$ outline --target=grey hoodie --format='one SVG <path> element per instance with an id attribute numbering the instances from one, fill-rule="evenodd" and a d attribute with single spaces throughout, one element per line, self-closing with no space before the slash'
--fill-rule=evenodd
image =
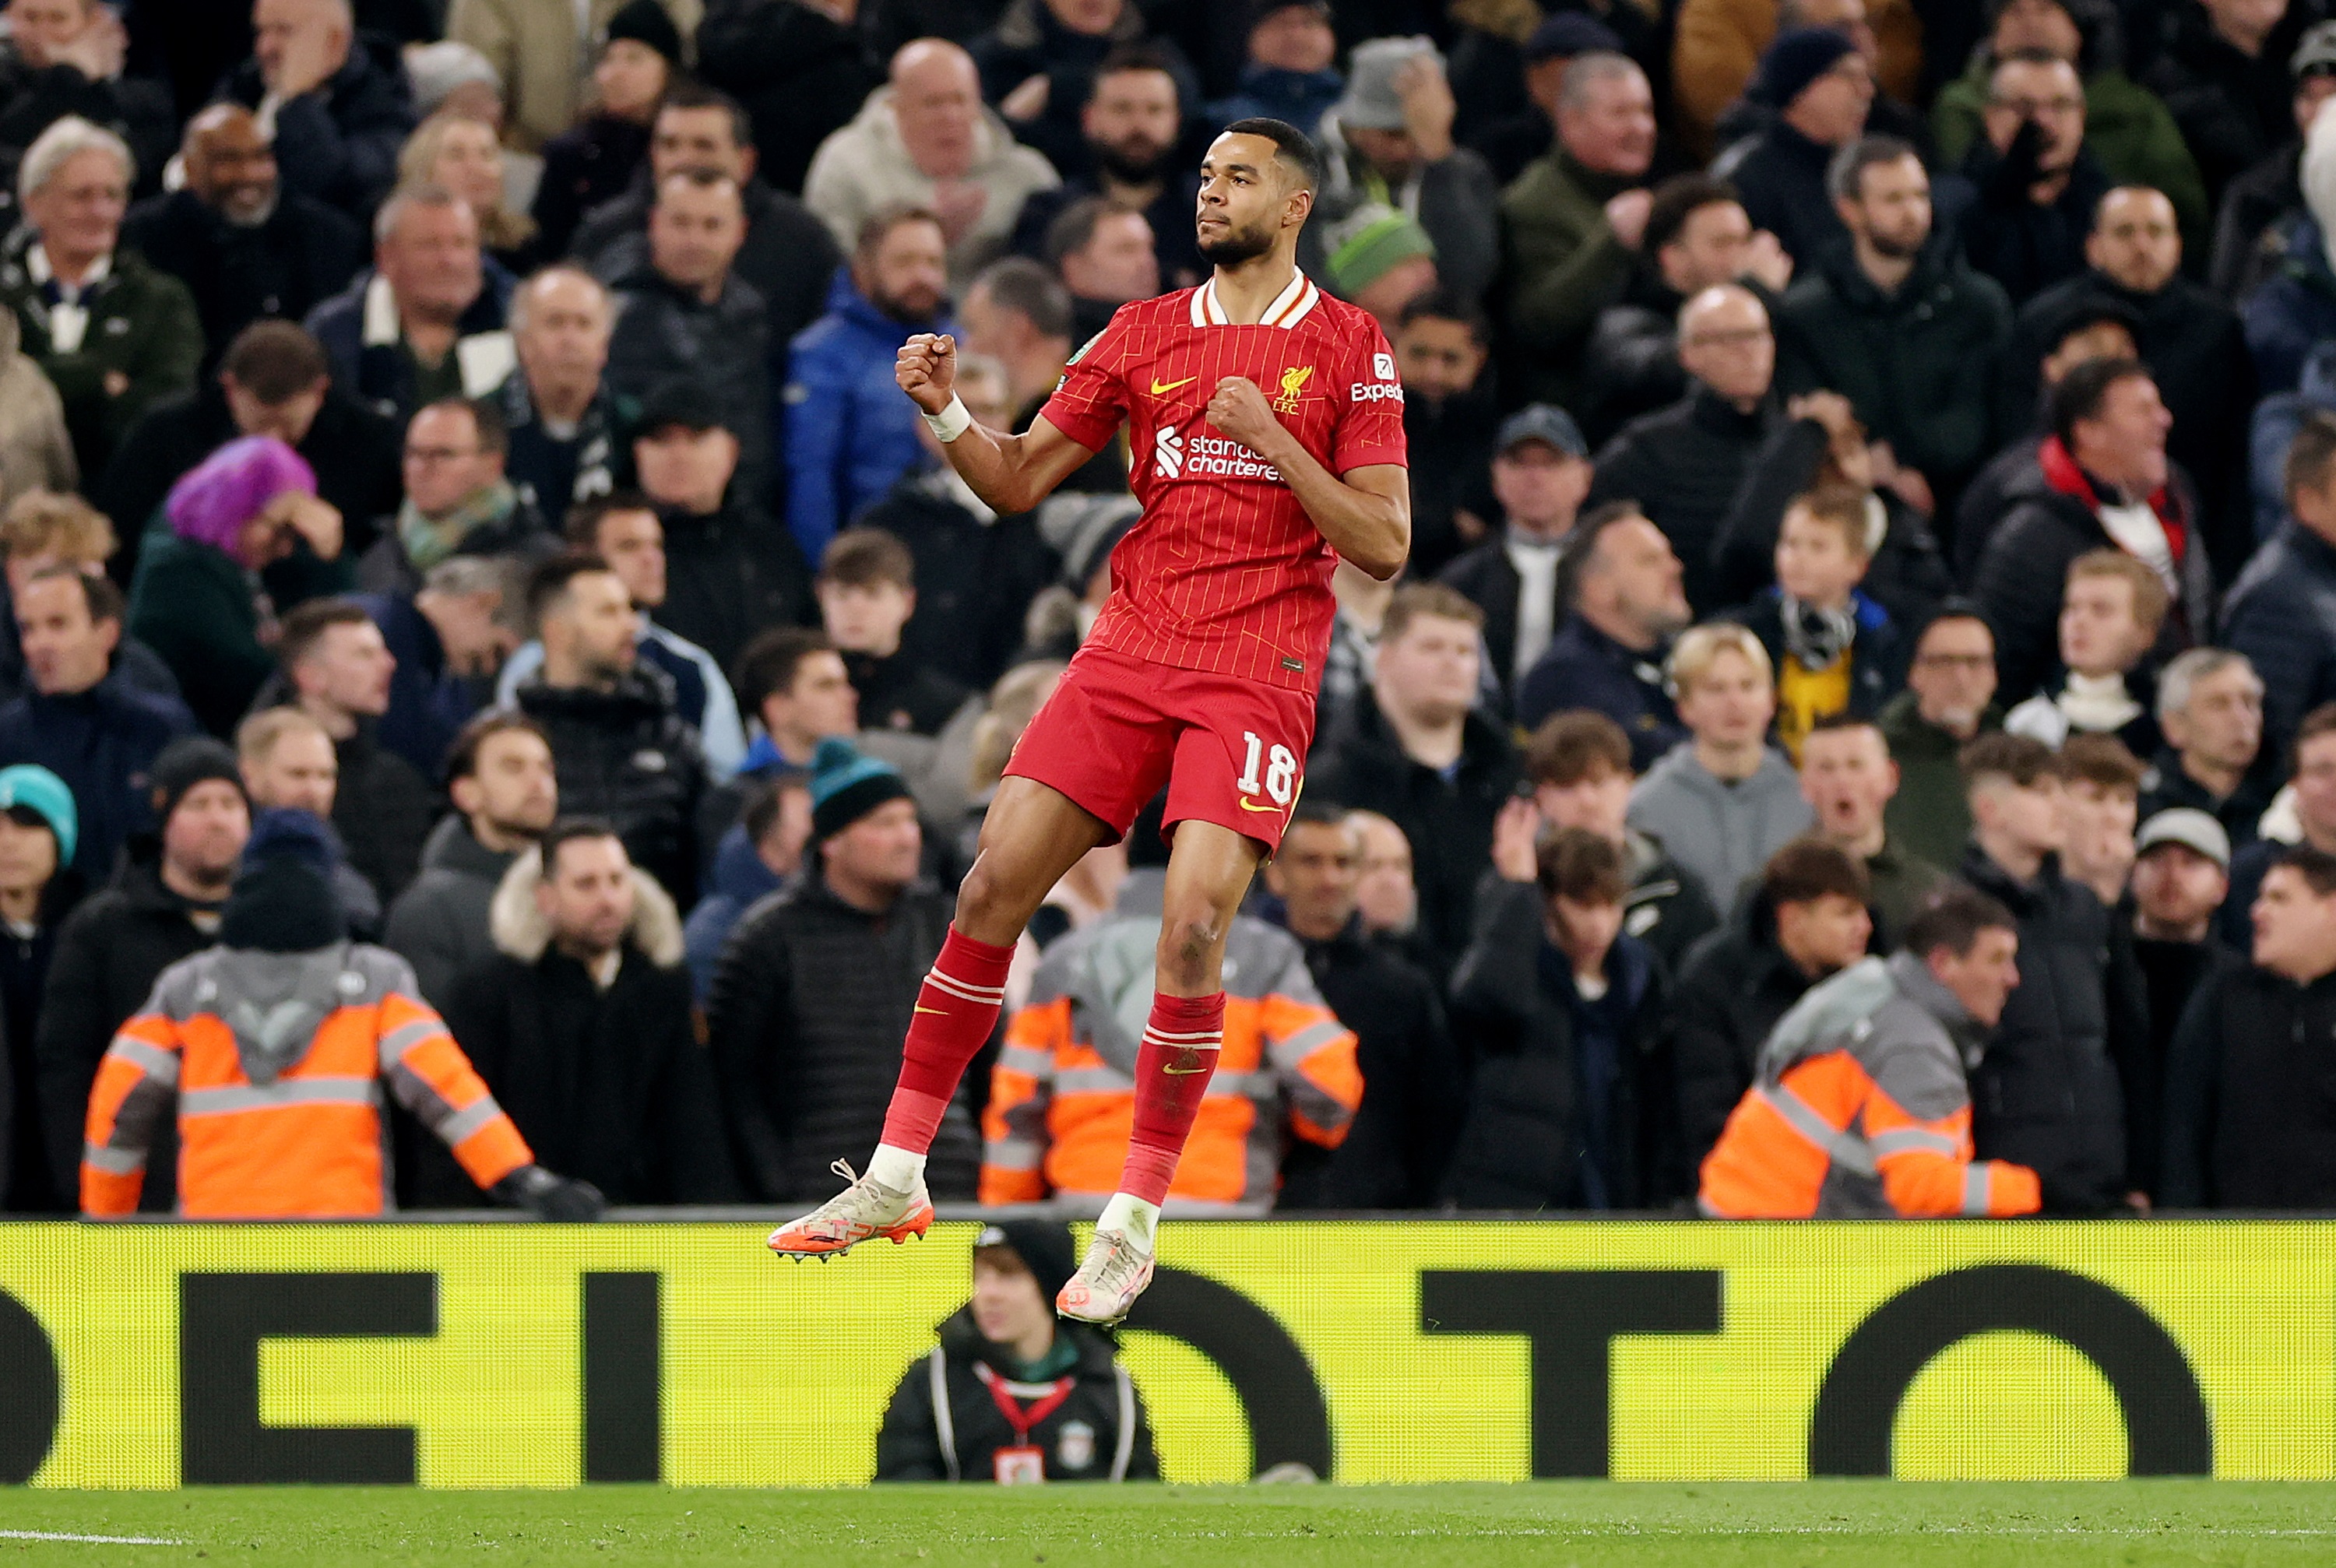
<path id="1" fill-rule="evenodd" d="M 439 1008 L 459 970 L 495 950 L 489 929 L 489 908 L 498 884 L 516 856 L 489 850 L 478 842 L 463 817 L 454 813 L 440 823 L 423 845 L 421 873 L 390 908 L 382 943 L 405 959 L 413 966 L 423 999 Z"/>
<path id="2" fill-rule="evenodd" d="M 1718 908 L 1730 908 L 1744 881 L 1757 874 L 1775 850 L 1815 826 L 1815 813 L 1801 794 L 1796 775 L 1782 754 L 1770 747 L 1754 775 L 1735 784 L 1722 782 L 1696 759 L 1693 741 L 1683 742 L 1656 763 L 1633 788 L 1626 817 L 1630 827 L 1655 836 L 1670 857 L 1701 881 Z"/>

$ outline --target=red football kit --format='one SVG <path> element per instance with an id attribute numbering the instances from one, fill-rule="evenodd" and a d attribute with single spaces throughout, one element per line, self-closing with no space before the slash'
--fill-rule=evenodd
<path id="1" fill-rule="evenodd" d="M 1051 786 L 1124 834 L 1164 781 L 1171 786 L 1164 821 L 1208 820 L 1276 848 L 1298 795 L 1336 608 L 1329 585 L 1337 557 L 1277 470 L 1251 449 L 1218 433 L 1202 414 L 1222 378 L 1246 375 L 1309 453 L 1337 476 L 1364 466 L 1406 463 L 1402 393 L 1389 345 L 1370 315 L 1323 293 L 1300 272 L 1255 326 L 1229 323 L 1210 284 L 1127 305 L 1073 359 L 1042 415 L 1076 443 L 1095 452 L 1130 424 L 1131 484 L 1143 515 L 1111 555 L 1112 592 L 1061 684 L 1023 735 L 1006 771 Z"/>

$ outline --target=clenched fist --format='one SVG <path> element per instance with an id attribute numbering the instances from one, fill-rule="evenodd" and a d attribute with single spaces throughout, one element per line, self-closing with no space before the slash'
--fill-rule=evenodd
<path id="1" fill-rule="evenodd" d="M 1229 376 L 1219 381 L 1205 410 L 1206 420 L 1222 433 L 1255 450 L 1279 428 L 1279 423 L 1258 385 L 1244 376 Z"/>
<path id="2" fill-rule="evenodd" d="M 896 357 L 896 383 L 926 414 L 938 415 L 948 407 L 953 396 L 958 349 L 952 335 L 920 333 L 910 336 L 900 349 Z"/>

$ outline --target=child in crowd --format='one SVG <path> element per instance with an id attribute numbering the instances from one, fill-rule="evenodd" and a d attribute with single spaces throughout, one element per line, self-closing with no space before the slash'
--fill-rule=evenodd
<path id="1" fill-rule="evenodd" d="M 1758 636 L 1776 669 L 1777 689 L 1776 735 L 1796 765 L 1803 740 L 1818 721 L 1838 713 L 1874 716 L 1903 683 L 1899 633 L 1889 614 L 1858 589 L 1874 556 L 1874 521 L 1864 494 L 1845 487 L 1825 487 L 1804 493 L 1787 507 L 1773 553 L 1776 585 L 1736 617 Z"/>
<path id="2" fill-rule="evenodd" d="M 2073 732 L 2112 735 L 2136 757 L 2153 756 L 2159 746 L 2159 732 L 2152 712 L 2150 682 L 2139 667 L 2156 642 L 2171 599 L 2160 576 L 2141 560 L 2112 547 L 2080 555 L 2069 567 L 2058 628 L 2062 679 L 2013 706 L 2004 722 L 2008 733 L 2030 736 L 2058 749 Z"/>

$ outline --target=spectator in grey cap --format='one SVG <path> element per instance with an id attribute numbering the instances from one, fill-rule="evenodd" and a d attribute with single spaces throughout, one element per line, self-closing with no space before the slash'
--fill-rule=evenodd
<path id="1" fill-rule="evenodd" d="M 2158 1163 L 2163 1139 L 2165 1065 L 2174 1035 L 2190 1000 L 2210 971 L 2233 956 L 2214 933 L 2215 916 L 2229 893 L 2231 842 L 2213 815 L 2190 807 L 2173 807 L 2146 816 L 2136 836 L 2136 859 L 2130 876 L 2129 914 L 2133 948 L 2146 989 L 2149 1024 L 2146 1057 L 2119 1065 L 2126 1095 L 2130 1175 L 2134 1186 L 2158 1199 Z"/>
<path id="2" fill-rule="evenodd" d="M 1358 46 L 1350 56 L 1348 92 L 1320 121 L 1319 135 L 1330 173 L 1319 199 L 1321 213 L 1334 221 L 1373 201 L 1415 219 L 1432 241 L 1443 281 L 1470 298 L 1483 297 L 1499 261 L 1496 207 L 1499 191 L 1490 169 L 1477 153 L 1456 145 L 1451 132 L 1456 107 L 1442 56 L 1426 37 L 1373 39 Z"/>
<path id="3" fill-rule="evenodd" d="M 1504 516 L 1500 532 L 1458 557 L 1440 576 L 1484 611 L 1484 642 L 1502 691 L 1513 703 L 1516 684 L 1547 648 L 1564 612 L 1558 603 L 1557 585 L 1560 551 L 1572 530 L 1593 474 L 1587 446 L 1576 422 L 1565 411 L 1547 404 L 1531 404 L 1501 424 L 1491 467 L 1493 489 Z"/>

